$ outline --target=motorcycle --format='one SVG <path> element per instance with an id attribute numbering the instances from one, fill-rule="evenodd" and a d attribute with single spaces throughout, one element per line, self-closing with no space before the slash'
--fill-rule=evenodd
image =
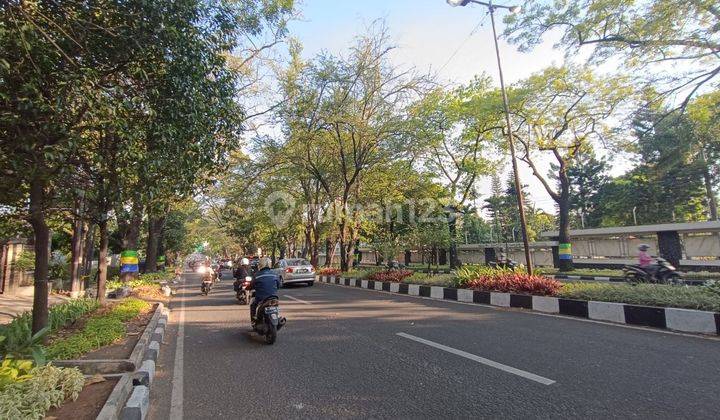
<path id="1" fill-rule="evenodd" d="M 280 317 L 279 302 L 277 296 L 272 296 L 259 304 L 256 310 L 255 319 L 251 320 L 253 330 L 259 334 L 265 337 L 265 342 L 270 345 L 274 344 L 277 338 L 277 333 L 286 324 L 286 318 Z"/>
<path id="2" fill-rule="evenodd" d="M 644 268 L 639 265 L 626 265 L 623 269 L 625 280 L 631 283 L 653 283 L 679 285 L 683 283 L 680 275 L 675 267 L 666 260 L 662 258 L 657 258 L 655 273 L 651 274 Z"/>
<path id="3" fill-rule="evenodd" d="M 241 305 L 247 305 L 250 300 L 250 291 L 249 289 L 252 278 L 251 276 L 246 276 L 242 282 L 238 281 L 239 283 L 236 292 L 236 297 Z"/>
<path id="4" fill-rule="evenodd" d="M 203 279 L 203 280 L 201 284 L 201 294 L 206 295 L 208 295 L 212 287 L 212 281 L 209 279 Z"/>

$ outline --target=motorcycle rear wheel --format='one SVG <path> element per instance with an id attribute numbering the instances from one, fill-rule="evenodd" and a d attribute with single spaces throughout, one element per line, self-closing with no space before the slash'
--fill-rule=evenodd
<path id="1" fill-rule="evenodd" d="M 270 324 L 266 326 L 268 329 L 265 336 L 265 340 L 268 345 L 270 345 L 274 344 L 277 338 L 277 328 L 274 324 Z"/>
<path id="2" fill-rule="evenodd" d="M 636 274 L 638 273 L 631 272 L 627 272 L 624 276 L 625 281 L 631 284 L 636 284 L 642 281 L 642 279 Z"/>

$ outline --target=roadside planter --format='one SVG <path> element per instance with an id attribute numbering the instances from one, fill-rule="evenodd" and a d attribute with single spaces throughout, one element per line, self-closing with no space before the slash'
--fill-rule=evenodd
<path id="1" fill-rule="evenodd" d="M 614 323 L 657 328 L 683 332 L 713 335 L 720 335 L 720 313 L 696 310 L 647 306 L 610 302 L 600 302 L 521 294 L 491 292 L 391 282 L 368 281 L 332 276 L 317 276 L 320 282 L 422 297 L 440 300 L 445 300 L 531 310 L 544 313 L 564 315 Z"/>

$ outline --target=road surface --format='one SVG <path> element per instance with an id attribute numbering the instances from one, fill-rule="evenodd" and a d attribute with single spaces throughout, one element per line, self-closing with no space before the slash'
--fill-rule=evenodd
<path id="1" fill-rule="evenodd" d="M 206 297 L 199 294 L 199 276 L 189 273 L 172 304 L 172 319 L 158 367 L 159 372 L 152 390 L 150 419 L 327 418 L 601 418 L 612 417 L 717 419 L 720 412 L 720 341 L 502 309 L 408 297 L 332 285 L 299 286 L 281 290 L 281 310 L 289 321 L 272 347 L 250 331 L 247 306 L 236 305 L 230 280 L 225 280 Z"/>

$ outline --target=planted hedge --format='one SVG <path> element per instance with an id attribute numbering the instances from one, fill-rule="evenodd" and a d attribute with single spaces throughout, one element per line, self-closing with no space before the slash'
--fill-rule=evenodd
<path id="1" fill-rule="evenodd" d="M 720 312 L 720 293 L 715 292 L 712 287 L 696 287 L 649 284 L 618 284 L 578 282 L 564 284 L 558 294 L 562 298 L 595 301 L 625 303 L 630 304 L 702 310 Z"/>
<path id="2" fill-rule="evenodd" d="M 125 336 L 126 330 L 125 323 L 135 318 L 150 308 L 151 304 L 139 299 L 129 298 L 111 307 L 107 312 L 94 315 L 87 322 L 82 330 L 66 338 L 60 339 L 50 344 L 47 348 L 47 356 L 51 359 L 73 359 L 87 352 L 112 343 Z"/>
<path id="3" fill-rule="evenodd" d="M 95 299 L 80 299 L 72 300 L 52 306 L 49 310 L 48 328 L 33 336 L 32 331 L 32 314 L 30 310 L 18 316 L 11 323 L 0 326 L 0 356 L 5 357 L 10 356 L 16 358 L 38 357 L 39 346 L 44 336 L 72 324 L 85 315 L 98 309 L 100 305 Z"/>

